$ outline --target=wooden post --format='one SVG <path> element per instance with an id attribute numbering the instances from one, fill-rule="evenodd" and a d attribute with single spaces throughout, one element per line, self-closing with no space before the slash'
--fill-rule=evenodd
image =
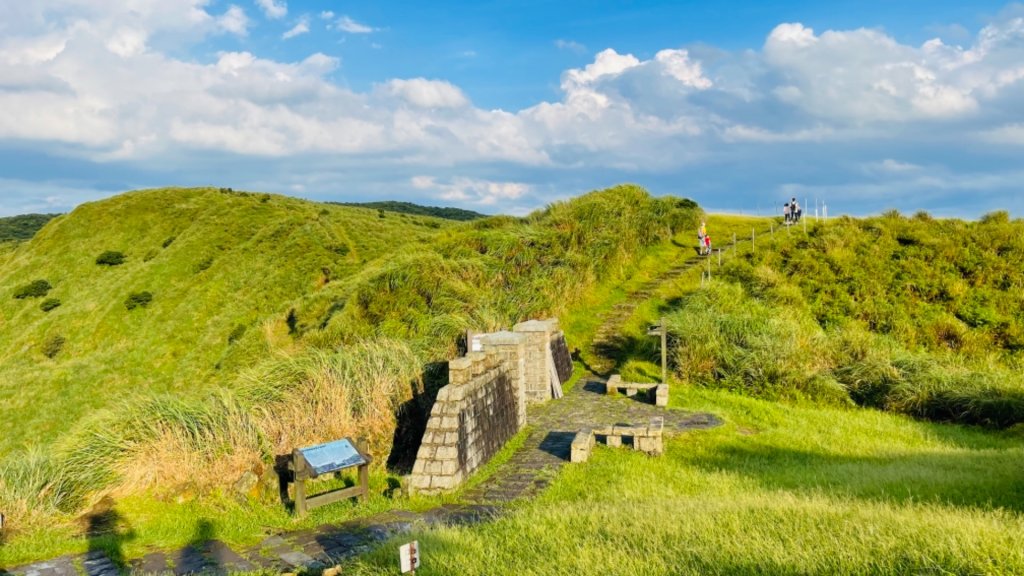
<path id="1" fill-rule="evenodd" d="M 732 244 L 734 248 L 735 247 L 737 243 L 737 237 L 735 232 L 734 232 L 733 236 L 733 240 Z"/>
<path id="2" fill-rule="evenodd" d="M 711 269 L 711 264 L 710 257 L 707 262 L 707 271 L 709 282 L 711 281 L 711 274 L 712 276 Z"/>
<path id="3" fill-rule="evenodd" d="M 718 251 L 718 259 L 719 267 L 721 267 L 722 263 L 722 251 L 720 248 Z"/>
<path id="4" fill-rule="evenodd" d="M 754 229 L 752 229 L 751 238 L 752 247 L 752 251 L 754 251 L 755 245 L 755 233 Z"/>
<path id="5" fill-rule="evenodd" d="M 305 484 L 306 478 L 306 472 L 304 462 L 300 452 L 297 450 L 293 452 L 292 470 L 294 475 L 295 493 L 295 512 L 299 515 L 303 515 L 307 512 Z"/>
<path id="6" fill-rule="evenodd" d="M 662 383 L 667 384 L 667 326 L 666 317 L 661 317 L 661 352 L 662 374 Z"/>
<path id="7" fill-rule="evenodd" d="M 770 225 L 770 229 L 771 237 L 774 238 L 774 227 L 772 222 Z"/>

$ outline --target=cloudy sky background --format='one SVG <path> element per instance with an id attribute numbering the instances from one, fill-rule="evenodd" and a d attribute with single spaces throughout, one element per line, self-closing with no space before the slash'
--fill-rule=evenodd
<path id="1" fill-rule="evenodd" d="M 726 7 L 699 2 L 620 2 L 585 0 L 469 3 L 337 2 L 306 0 L 0 0 L 0 215 L 68 210 L 82 202 L 144 187 L 211 185 L 344 202 L 395 199 L 463 207 L 490 213 L 522 214 L 556 200 L 620 182 L 637 182 L 657 194 L 688 195 L 710 209 L 749 212 L 777 210 L 789 196 L 827 202 L 831 213 L 869 214 L 890 208 L 971 217 L 999 208 L 1024 217 L 1024 5 L 1004 2 L 845 2 L 731 3 Z"/>

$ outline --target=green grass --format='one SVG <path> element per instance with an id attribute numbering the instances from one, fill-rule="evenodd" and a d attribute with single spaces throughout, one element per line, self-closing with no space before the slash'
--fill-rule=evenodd
<path id="1" fill-rule="evenodd" d="M 423 556 L 423 574 L 609 574 L 733 574 L 968 573 L 1013 574 L 1024 570 L 1024 553 L 1018 544 L 1024 536 L 1024 474 L 1020 466 L 1024 451 L 1019 438 L 958 427 L 918 422 L 876 411 L 787 406 L 725 392 L 675 388 L 672 406 L 711 411 L 727 420 L 725 427 L 689 434 L 669 442 L 663 459 L 600 446 L 588 463 L 568 466 L 544 494 L 492 524 L 471 528 L 447 528 L 421 532 L 402 538 L 419 540 Z M 345 569 L 354 574 L 387 574 L 393 569 L 394 546 L 388 545 Z"/>
<path id="2" fill-rule="evenodd" d="M 19 418 L 5 418 L 0 425 L 0 456 L 25 443 L 46 443 L 64 435 L 83 416 L 121 398 L 151 392 L 197 397 L 231 382 L 238 372 L 278 348 L 292 346 L 288 334 L 271 341 L 263 335 L 277 323 L 282 324 L 292 301 L 322 288 L 326 269 L 337 282 L 363 269 L 364 261 L 379 258 L 404 245 L 429 241 L 449 225 L 446 221 L 422 217 L 411 220 L 379 219 L 373 210 L 322 205 L 278 196 L 229 194 L 210 189 L 169 189 L 133 193 L 79 207 L 72 213 L 53 220 L 29 242 L 20 244 L 0 258 L 0 403 Z M 14 299 L 16 289 L 44 277 L 53 287 L 48 296 L 60 299 L 62 306 L 44 314 L 37 301 Z M 57 333 L 67 340 L 62 354 L 51 360 L 42 355 L 39 347 Z M 95 259 L 106 251 L 124 252 L 127 262 L 115 267 L 97 266 Z M 126 310 L 126 300 L 134 293 L 152 292 L 153 299 L 146 309 Z M 249 328 L 246 336 L 233 343 L 227 340 L 238 324 Z M 416 225 L 420 221 L 440 224 L 438 229 Z M 200 262 L 209 262 L 205 270 L 196 271 Z M 30 385 L 34 394 L 22 393 Z"/>

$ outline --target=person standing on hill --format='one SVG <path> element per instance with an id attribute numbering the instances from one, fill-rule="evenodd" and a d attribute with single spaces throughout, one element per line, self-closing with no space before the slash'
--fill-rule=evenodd
<path id="1" fill-rule="evenodd" d="M 703 251 L 704 245 L 704 240 L 707 235 L 706 222 L 702 221 L 698 231 L 698 252 L 700 255 Z"/>
<path id="2" fill-rule="evenodd" d="M 789 202 L 786 202 L 783 207 L 784 223 L 787 224 L 790 222 L 791 216 L 791 208 Z"/>
<path id="3" fill-rule="evenodd" d="M 711 240 L 709 235 L 705 234 L 704 239 L 704 255 L 710 256 L 712 251 L 712 247 Z"/>

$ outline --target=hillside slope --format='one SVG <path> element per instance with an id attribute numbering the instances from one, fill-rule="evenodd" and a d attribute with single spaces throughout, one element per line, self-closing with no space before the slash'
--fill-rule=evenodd
<path id="1" fill-rule="evenodd" d="M 30 239 L 47 223 L 54 218 L 58 216 L 57 214 L 28 214 L 16 216 L 0 218 L 0 243 L 12 241 L 21 241 Z"/>
<path id="2" fill-rule="evenodd" d="M 51 440 L 92 409 L 137 392 L 175 391 L 195 395 L 233 376 L 240 367 L 266 352 L 263 325 L 271 316 L 287 327 L 288 303 L 361 269 L 365 263 L 411 242 L 426 242 L 447 224 L 442 220 L 423 217 L 380 216 L 373 210 L 324 205 L 289 198 L 208 189 L 166 189 L 131 193 L 83 206 L 49 224 L 30 241 L 0 255 L 0 403 L 19 418 L 5 418 L 0 425 L 0 455 L 31 435 L 33 441 Z M 17 298 L 18 290 L 41 279 L 53 287 L 44 296 Z M 130 310 L 126 304 L 131 294 L 150 292 L 153 301 Z M 100 265 L 96 260 L 107 251 L 123 253 L 121 265 Z M 47 312 L 41 306 L 51 298 L 61 303 Z"/>

